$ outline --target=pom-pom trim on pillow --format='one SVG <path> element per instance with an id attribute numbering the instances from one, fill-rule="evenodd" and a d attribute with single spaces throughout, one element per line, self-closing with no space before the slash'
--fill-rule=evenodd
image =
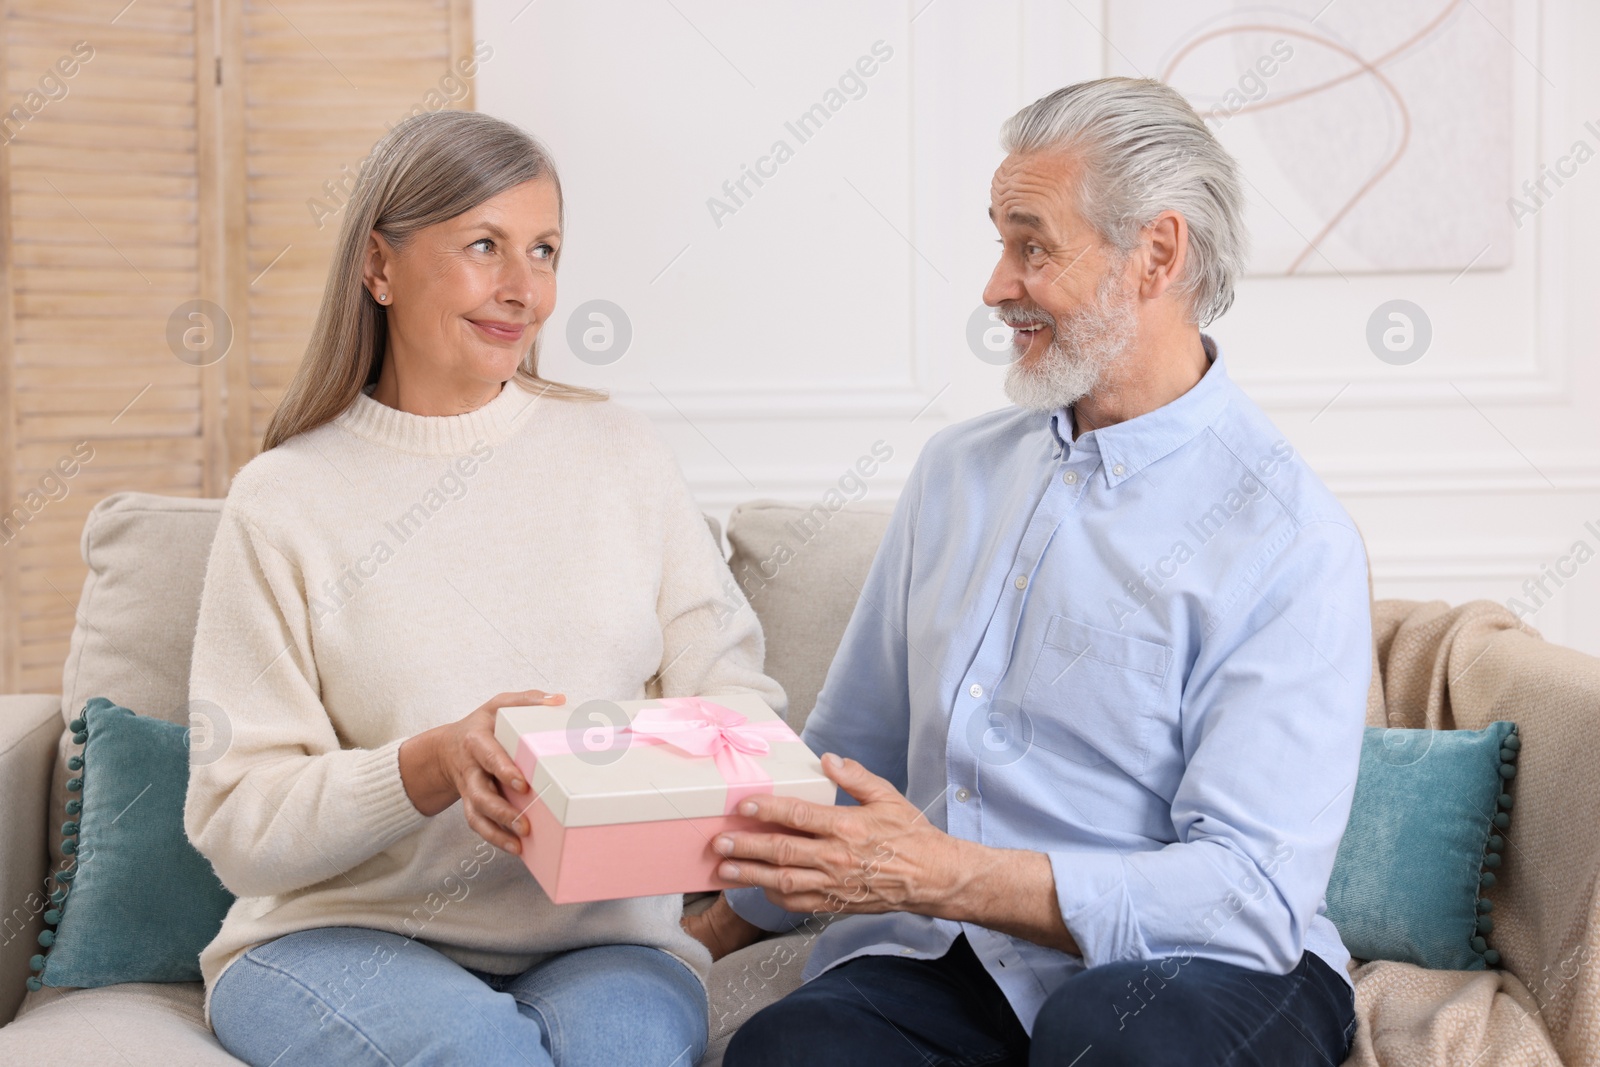
<path id="1" fill-rule="evenodd" d="M 1498 967 L 1501 962 L 1501 954 L 1489 944 L 1488 937 L 1493 931 L 1494 923 L 1491 914 L 1494 903 L 1481 893 L 1497 883 L 1495 871 L 1501 866 L 1505 840 L 1503 834 L 1509 827 L 1513 799 L 1508 791 L 1517 772 L 1516 762 L 1520 753 L 1521 743 L 1516 727 L 1513 723 L 1502 742 L 1499 771 L 1503 786 L 1497 797 L 1496 808 L 1487 828 L 1483 866 L 1479 876 L 1480 894 L 1476 902 L 1477 916 L 1474 933 L 1470 940 L 1472 950 L 1482 957 L 1487 967 Z"/>
<path id="2" fill-rule="evenodd" d="M 38 943 L 46 950 L 30 957 L 30 969 L 35 973 L 26 979 L 27 990 L 38 991 L 43 987 L 43 973 L 47 965 L 49 950 L 54 944 L 71 883 L 76 875 L 78 866 L 78 822 L 69 818 L 61 826 L 63 854 L 72 858 L 70 864 L 55 873 L 57 886 L 50 895 L 51 907 L 44 912 L 46 927 L 38 936 Z M 78 795 L 66 801 L 66 812 L 70 817 L 81 814 L 85 758 L 81 752 L 67 759 L 67 767 L 78 774 L 66 782 L 67 791 Z M 73 732 L 73 740 L 86 750 L 90 735 L 86 708 L 67 725 Z"/>

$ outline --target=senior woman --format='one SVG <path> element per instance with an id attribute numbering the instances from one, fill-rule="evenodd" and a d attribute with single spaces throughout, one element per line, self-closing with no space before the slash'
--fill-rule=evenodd
<path id="1" fill-rule="evenodd" d="M 781 710 L 784 693 L 762 670 L 762 635 L 751 611 L 726 612 L 731 576 L 671 453 L 645 418 L 595 393 L 540 378 L 535 340 L 554 306 L 563 212 L 559 179 L 543 147 L 517 127 L 475 112 L 438 112 L 402 121 L 379 144 L 347 210 L 308 352 L 267 430 L 263 450 L 232 481 L 206 571 L 189 693 L 216 721 L 219 743 L 194 753 L 184 819 L 189 836 L 237 899 L 201 959 L 207 1020 L 229 1052 L 254 1065 L 353 1063 L 692 1066 L 706 1045 L 708 951 L 681 927 L 681 895 L 554 906 L 519 859 L 533 793 L 492 736 L 497 708 L 708 693 L 754 692 Z"/>

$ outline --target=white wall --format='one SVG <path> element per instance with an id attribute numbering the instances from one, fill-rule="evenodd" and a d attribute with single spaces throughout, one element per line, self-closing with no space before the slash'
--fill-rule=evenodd
<path id="1" fill-rule="evenodd" d="M 976 356 L 966 336 L 996 251 L 986 212 L 1000 121 L 1024 103 L 1073 80 L 1146 69 L 1128 28 L 1151 0 L 993 3 L 959 0 L 715 3 L 710 0 L 477 0 L 475 34 L 495 49 L 478 74 L 478 107 L 519 123 L 549 143 L 563 172 L 568 214 L 559 308 L 544 341 L 548 375 L 606 387 L 659 420 L 708 512 L 761 496 L 813 502 L 880 439 L 895 456 L 869 483 L 869 497 L 892 500 L 924 440 L 937 428 L 1004 404 L 1001 367 Z M 1334 228 L 1318 272 L 1246 278 L 1234 308 L 1210 328 L 1239 379 L 1346 503 L 1368 539 L 1379 596 L 1507 600 L 1582 541 L 1600 553 L 1600 386 L 1593 319 L 1600 286 L 1600 163 L 1586 164 L 1502 243 L 1466 268 L 1374 270 Z M 1451 144 L 1500 114 L 1510 145 L 1464 166 L 1489 168 L 1489 187 L 1513 190 L 1582 140 L 1600 150 L 1600 73 L 1588 58 L 1600 41 L 1600 11 L 1559 0 L 1460 0 L 1442 27 L 1496 53 L 1473 66 L 1501 74 L 1508 100 L 1414 103 L 1402 120 L 1384 100 L 1296 121 L 1301 144 Z M 1550 638 L 1600 655 L 1600 561 L 1589 560 L 1556 586 L 1530 621 Z M 1281 24 L 1341 41 L 1368 59 L 1384 50 L 1356 0 L 1292 0 L 1273 9 Z M 1423 307 L 1434 333 L 1427 353 L 1407 366 L 1380 361 L 1366 343 L 1367 320 L 1379 305 L 1398 297 Z M 612 363 L 579 360 L 567 340 L 569 316 L 590 300 L 612 301 L 631 325 L 631 342 Z M 1469 224 L 1455 194 L 1446 176 L 1405 176 L 1422 203 L 1401 221 L 1423 235 Z M 1295 217 L 1271 175 L 1251 169 L 1253 214 L 1265 228 Z M 793 152 L 735 204 L 722 190 L 782 139 Z M 1330 51 L 1305 36 L 1300 69 L 1285 67 L 1274 93 L 1328 68 Z M 1427 24 L 1452 0 L 1382 0 L 1391 21 Z M 827 99 L 843 74 L 882 42 L 858 98 Z M 838 108 L 804 143 L 787 125 L 819 101 Z M 1439 47 L 1384 68 L 1397 85 L 1449 54 Z M 1270 125 L 1230 118 L 1225 144 L 1282 130 L 1287 104 Z"/>

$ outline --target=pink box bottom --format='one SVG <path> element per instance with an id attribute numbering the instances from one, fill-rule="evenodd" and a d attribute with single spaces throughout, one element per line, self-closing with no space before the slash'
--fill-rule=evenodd
<path id="1" fill-rule="evenodd" d="M 577 827 L 562 826 L 541 798 L 526 809 L 532 833 L 523 839 L 523 861 L 552 901 L 560 904 L 730 888 L 743 884 L 722 879 L 715 872 L 723 857 L 713 851 L 711 841 L 724 830 L 762 830 L 775 833 L 775 827 L 751 817 L 735 815 Z"/>

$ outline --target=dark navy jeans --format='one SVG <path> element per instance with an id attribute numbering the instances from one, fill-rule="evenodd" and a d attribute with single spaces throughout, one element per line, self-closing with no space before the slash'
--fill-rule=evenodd
<path id="1" fill-rule="evenodd" d="M 813 1065 L 880 1067 L 1022 1064 L 1073 1067 L 1112 1065 L 1228 1065 L 1232 1067 L 1338 1067 L 1346 1058 L 1356 1027 L 1352 989 L 1322 959 L 1308 951 L 1289 975 L 1272 975 L 1201 957 L 1125 961 L 1093 967 L 1070 978 L 1049 996 L 1035 1023 L 1031 1040 L 962 935 L 943 958 L 932 960 L 866 955 L 836 966 L 755 1015 L 735 1033 L 723 1062 L 726 1067 L 809 1067 Z"/>

